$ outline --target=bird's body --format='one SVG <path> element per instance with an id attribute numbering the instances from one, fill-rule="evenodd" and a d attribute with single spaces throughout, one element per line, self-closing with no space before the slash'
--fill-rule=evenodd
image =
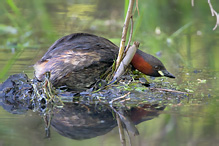
<path id="1" fill-rule="evenodd" d="M 84 90 L 91 87 L 96 81 L 100 76 L 102 74 L 111 66 L 116 59 L 119 49 L 117 46 L 110 41 L 102 37 L 99 37 L 91 34 L 83 33 L 75 33 L 61 38 L 54 43 L 45 54 L 34 66 L 35 71 L 35 75 L 38 80 L 43 80 L 46 72 L 50 72 L 50 81 L 55 87 L 66 86 L 68 89 L 78 91 Z M 139 50 L 138 50 L 132 61 L 133 66 L 138 69 L 139 64 L 135 61 L 139 61 L 138 56 L 143 54 L 144 57 L 151 56 L 151 55 L 145 53 Z M 152 64 L 153 65 L 157 63 L 165 68 L 161 62 L 156 58 L 152 56 L 153 60 L 155 59 Z M 153 76 L 153 72 L 152 68 L 149 62 L 147 67 L 151 70 L 149 75 Z M 154 76 L 161 76 L 158 74 L 154 74 Z"/>

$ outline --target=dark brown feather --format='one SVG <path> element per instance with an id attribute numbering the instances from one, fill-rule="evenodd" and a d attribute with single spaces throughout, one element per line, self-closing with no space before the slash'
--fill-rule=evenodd
<path id="1" fill-rule="evenodd" d="M 90 87 L 94 84 L 101 74 L 103 74 L 113 63 L 118 53 L 118 47 L 114 44 L 108 40 L 104 38 L 89 34 L 81 33 L 75 33 L 77 34 L 72 34 L 59 39 L 52 45 L 42 58 L 42 59 L 37 62 L 34 66 L 35 70 L 35 74 L 38 80 L 43 80 L 45 72 L 50 72 L 51 74 L 50 80 L 55 87 L 64 86 L 72 90 L 83 90 Z"/>

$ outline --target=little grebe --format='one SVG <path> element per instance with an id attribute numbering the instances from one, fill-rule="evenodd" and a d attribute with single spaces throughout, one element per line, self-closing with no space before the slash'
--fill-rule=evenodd
<path id="1" fill-rule="evenodd" d="M 71 90 L 77 91 L 81 91 L 86 89 L 92 86 L 101 75 L 112 65 L 116 58 L 119 50 L 117 46 L 107 39 L 90 34 L 84 33 L 75 33 L 61 38 L 54 43 L 40 60 L 34 65 L 36 79 L 42 81 L 46 72 L 50 72 L 50 80 L 54 87 L 59 87 L 64 86 Z M 145 53 L 139 50 L 138 49 L 131 63 L 134 67 L 143 73 L 147 75 L 156 77 L 165 76 L 172 78 L 176 78 L 167 71 L 161 61 L 151 55 Z"/>

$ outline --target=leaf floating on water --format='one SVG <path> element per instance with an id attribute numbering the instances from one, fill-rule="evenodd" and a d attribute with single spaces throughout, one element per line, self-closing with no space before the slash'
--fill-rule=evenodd
<path id="1" fill-rule="evenodd" d="M 193 93 L 194 91 L 190 89 L 186 88 L 185 89 L 186 91 L 190 93 Z"/>
<path id="2" fill-rule="evenodd" d="M 198 83 L 206 83 L 206 80 L 205 79 L 201 80 L 202 79 L 197 79 Z"/>

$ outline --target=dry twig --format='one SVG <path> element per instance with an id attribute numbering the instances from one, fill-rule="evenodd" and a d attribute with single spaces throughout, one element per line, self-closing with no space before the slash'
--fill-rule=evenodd
<path id="1" fill-rule="evenodd" d="M 216 16 L 216 23 L 213 29 L 214 31 L 216 29 L 219 24 L 219 15 L 214 9 L 211 3 L 211 0 L 208 0 L 208 2 L 211 12 L 212 16 Z M 191 5 L 194 6 L 194 0 L 191 0 Z"/>
<path id="2" fill-rule="evenodd" d="M 117 114 L 116 113 L 116 117 L 119 131 L 120 139 L 122 146 L 126 146 L 126 142 L 124 133 L 124 129 L 122 125 L 122 122 L 119 115 Z"/>
<path id="3" fill-rule="evenodd" d="M 118 100 L 122 99 L 129 95 L 131 92 L 129 92 L 124 95 L 114 99 L 109 102 L 110 105 L 113 105 L 113 101 L 114 102 Z"/>
<path id="4" fill-rule="evenodd" d="M 139 11 L 138 4 L 138 0 L 136 0 L 136 8 L 138 12 L 138 16 L 139 15 Z"/>
<path id="5" fill-rule="evenodd" d="M 208 0 L 208 2 L 212 15 L 212 16 L 216 16 L 216 23 L 214 28 L 212 29 L 215 30 L 219 24 L 219 14 L 214 10 L 210 0 Z"/>
<path id="6" fill-rule="evenodd" d="M 170 92 L 182 94 L 190 94 L 192 93 L 185 92 L 174 90 L 169 89 L 157 88 L 150 88 L 148 89 L 160 91 Z"/>
<path id="7" fill-rule="evenodd" d="M 125 46 L 126 39 L 128 27 L 129 25 L 130 19 L 132 15 L 133 8 L 134 2 L 134 0 L 129 0 L 129 4 L 128 9 L 125 20 L 122 33 L 122 37 L 121 39 L 119 52 L 118 57 L 116 63 L 116 71 L 119 66 L 122 59 Z"/>
<path id="8" fill-rule="evenodd" d="M 131 18 L 131 28 L 129 38 L 129 42 L 128 40 L 127 46 L 125 52 L 127 52 L 129 48 L 131 41 L 133 33 L 133 24 L 134 26 L 133 16 L 131 16 L 130 20 Z"/>

